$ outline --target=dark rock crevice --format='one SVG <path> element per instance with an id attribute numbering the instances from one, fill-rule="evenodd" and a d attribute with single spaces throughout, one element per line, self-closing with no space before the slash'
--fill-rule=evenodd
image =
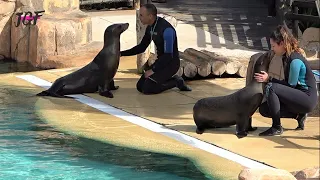
<path id="1" fill-rule="evenodd" d="M 56 26 L 55 27 L 54 35 L 55 45 L 55 50 L 54 55 L 58 55 L 58 32 Z"/>

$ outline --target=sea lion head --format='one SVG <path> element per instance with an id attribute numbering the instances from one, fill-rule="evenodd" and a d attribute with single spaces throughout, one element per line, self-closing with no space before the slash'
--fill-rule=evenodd
<path id="1" fill-rule="evenodd" d="M 269 51 L 265 53 L 260 56 L 257 60 L 254 66 L 254 73 L 260 73 L 262 71 L 268 72 L 269 66 L 272 59 L 274 55 L 274 52 L 273 51 Z"/>
<path id="2" fill-rule="evenodd" d="M 113 36 L 111 37 L 120 37 L 121 34 L 128 29 L 129 25 L 129 23 L 120 23 L 116 24 L 113 24 L 107 27 L 105 31 L 104 35 L 105 39 L 107 37 Z"/>

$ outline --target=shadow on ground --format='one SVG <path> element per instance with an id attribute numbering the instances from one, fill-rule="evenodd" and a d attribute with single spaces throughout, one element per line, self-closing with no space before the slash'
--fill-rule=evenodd
<path id="1" fill-rule="evenodd" d="M 185 23 L 190 24 L 205 30 L 217 36 L 223 37 L 226 40 L 232 43 L 224 43 L 220 41 L 220 44 L 211 41 L 211 44 L 207 44 L 203 32 L 197 32 L 197 46 L 203 48 L 210 46 L 217 48 L 225 47 L 229 49 L 237 48 L 236 44 L 240 45 L 249 49 L 258 50 L 268 50 L 270 46 L 268 39 L 271 32 L 276 26 L 276 19 L 272 17 L 268 17 L 267 3 L 265 5 L 263 0 L 236 0 L 238 1 L 230 0 L 200 0 L 196 1 L 190 0 L 178 0 L 172 1 L 168 0 L 167 3 L 154 3 L 160 12 L 174 16 L 177 19 Z M 210 39 L 216 39 L 211 37 Z"/>
<path id="2" fill-rule="evenodd" d="M 255 132 L 250 132 L 248 136 L 245 138 L 254 138 L 265 139 L 274 142 L 278 144 L 279 145 L 274 147 L 277 148 L 286 148 L 308 150 L 320 150 L 320 148 L 310 147 L 303 146 L 292 141 L 289 139 L 310 140 L 320 140 L 319 136 L 309 137 L 311 136 L 296 136 L 282 135 L 280 138 L 276 136 L 270 137 L 257 136 L 259 135 L 257 134 L 265 130 L 270 127 L 259 127 L 257 131 Z M 206 134 L 215 134 L 219 135 L 224 134 L 234 134 L 235 132 L 235 126 L 230 126 L 232 127 L 224 128 L 216 128 L 208 129 L 203 133 Z M 182 132 L 195 132 L 195 127 L 192 125 L 171 125 L 166 127 Z M 294 131 L 291 129 L 285 129 L 285 131 Z"/>

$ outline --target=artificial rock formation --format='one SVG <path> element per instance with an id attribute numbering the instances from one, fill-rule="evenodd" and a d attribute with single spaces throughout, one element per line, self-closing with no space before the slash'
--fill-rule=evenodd
<path id="1" fill-rule="evenodd" d="M 306 55 L 308 59 L 318 59 L 319 61 L 320 55 L 319 56 L 320 50 L 320 28 L 316 28 L 312 27 L 311 28 L 307 28 L 302 35 L 302 37 L 300 43 L 301 49 L 302 47 L 305 51 Z"/>
<path id="2" fill-rule="evenodd" d="M 47 60 L 54 56 L 60 55 L 71 54 L 77 52 L 77 47 L 86 45 L 91 42 L 92 34 L 91 18 L 83 12 L 79 10 L 79 0 L 4 0 L 6 1 L 0 0 L 0 29 L 1 33 L 0 38 L 0 53 L 19 62 L 29 62 L 34 66 L 44 68 L 56 68 L 48 63 Z M 35 25 L 25 25 L 21 23 L 17 28 L 15 25 L 18 20 L 16 13 L 21 12 L 32 12 L 34 17 L 36 11 L 44 11 L 45 11 Z"/>
<path id="3" fill-rule="evenodd" d="M 311 180 L 320 179 L 320 167 L 310 167 L 299 171 L 291 172 L 295 177 L 298 180 Z"/>
<path id="4" fill-rule="evenodd" d="M 10 46 L 11 22 L 11 18 L 15 10 L 16 3 L 15 0 L 0 0 L 0 56 L 1 54 L 0 59 L 4 58 L 1 56 L 10 57 Z"/>
<path id="5" fill-rule="evenodd" d="M 241 171 L 238 176 L 238 180 L 315 180 L 320 178 L 320 167 L 309 167 L 311 168 L 306 168 L 302 170 L 298 171 L 291 172 L 291 173 L 285 170 L 279 169 L 252 169 L 246 168 Z"/>
<path id="6" fill-rule="evenodd" d="M 238 179 L 241 180 L 296 180 L 296 178 L 290 173 L 284 170 L 278 169 L 243 169 L 238 176 Z"/>
<path id="7" fill-rule="evenodd" d="M 27 60 L 33 64 L 33 65 L 40 66 L 44 68 L 54 68 L 49 66 L 44 67 L 43 64 L 48 64 L 44 62 L 51 56 L 70 54 L 77 52 L 77 47 L 85 45 L 91 41 L 91 20 L 85 15 L 78 13 L 71 13 L 60 17 L 46 17 L 41 20 L 36 26 L 31 27 L 30 32 L 29 57 L 25 56 L 24 58 L 30 58 Z"/>

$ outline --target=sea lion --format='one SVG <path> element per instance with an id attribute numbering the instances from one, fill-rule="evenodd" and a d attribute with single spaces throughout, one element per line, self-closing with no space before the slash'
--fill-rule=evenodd
<path id="1" fill-rule="evenodd" d="M 264 89 L 266 83 L 260 83 L 253 79 L 252 75 L 251 81 L 248 85 L 241 89 L 229 95 L 217 97 L 210 97 L 201 99 L 197 101 L 193 108 L 193 115 L 194 121 L 197 127 L 196 132 L 201 135 L 205 129 L 212 128 L 217 128 L 228 127 L 232 125 L 236 125 L 236 134 L 238 138 L 241 138 L 247 136 L 248 131 L 253 131 L 257 129 L 252 127 L 252 121 L 251 117 L 260 105 L 263 99 L 263 95 Z M 262 71 L 268 72 L 269 65 L 272 58 L 274 54 L 271 50 L 263 54 L 259 53 L 253 56 L 259 57 L 256 62 L 254 66 L 254 73 L 259 73 Z"/>
<path id="2" fill-rule="evenodd" d="M 82 68 L 63 77 L 58 78 L 52 85 L 49 89 L 37 94 L 37 96 L 44 96 L 63 97 L 67 97 L 64 95 L 74 94 L 89 93 L 93 93 L 98 91 L 101 96 L 104 96 L 109 98 L 113 98 L 113 94 L 109 90 L 115 90 L 120 87 L 114 85 L 114 77 L 117 71 L 119 65 L 120 53 L 120 35 L 129 28 L 129 23 L 123 23 L 121 24 L 114 24 L 107 27 L 104 33 L 104 45 L 100 52 L 96 56 L 93 61 L 88 64 Z"/>

